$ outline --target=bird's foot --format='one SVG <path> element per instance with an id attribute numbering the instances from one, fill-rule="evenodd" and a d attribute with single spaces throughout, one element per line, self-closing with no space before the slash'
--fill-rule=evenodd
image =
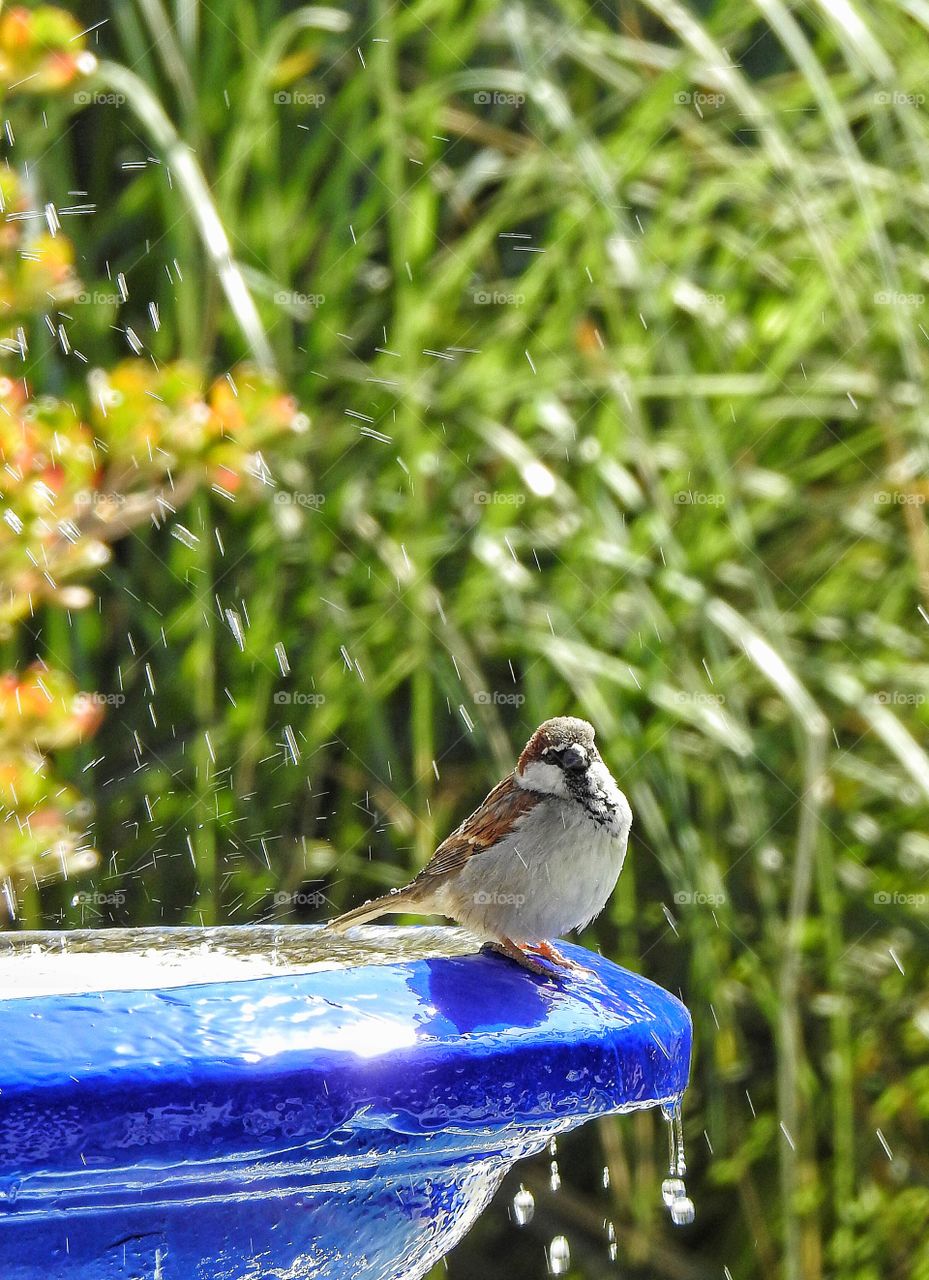
<path id="1" fill-rule="evenodd" d="M 544 940 L 528 946 L 528 950 L 536 953 L 560 968 L 577 972 L 590 973 L 589 968 L 567 956 L 550 943 Z"/>
<path id="2" fill-rule="evenodd" d="M 501 955 L 514 961 L 522 967 L 535 974 L 547 977 L 556 976 L 550 967 L 541 963 L 528 953 L 518 944 L 508 937 L 503 937 L 498 940 L 485 943 L 481 951 L 488 951 Z"/>

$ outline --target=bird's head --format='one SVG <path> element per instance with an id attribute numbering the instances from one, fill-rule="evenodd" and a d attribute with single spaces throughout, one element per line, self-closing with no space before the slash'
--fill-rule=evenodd
<path id="1" fill-rule="evenodd" d="M 603 764 L 594 742 L 595 735 L 593 727 L 586 721 L 571 717 L 558 717 L 544 722 L 533 734 L 521 754 L 516 766 L 517 782 L 526 789 L 544 794 L 567 797 L 589 790 L 589 771 L 591 766 Z"/>

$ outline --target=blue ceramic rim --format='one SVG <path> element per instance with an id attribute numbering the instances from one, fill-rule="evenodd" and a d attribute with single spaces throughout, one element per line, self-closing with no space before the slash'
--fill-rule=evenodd
<path id="1" fill-rule="evenodd" d="M 34 996 L 0 1002 L 0 1176 L 103 1172 L 149 1159 L 160 1165 L 265 1157 L 299 1163 L 309 1149 L 356 1142 L 363 1133 L 414 1143 L 428 1134 L 479 1138 L 492 1130 L 569 1128 L 591 1116 L 678 1102 L 687 1084 L 691 1046 L 691 1018 L 680 1001 L 654 984 L 586 950 L 564 944 L 569 955 L 592 968 L 591 977 L 551 983 L 492 956 L 454 956 L 151 990 L 106 991 L 83 996 Z M 365 1039 L 385 1030 L 410 1037 L 379 1052 Z M 330 1043 L 313 1044 L 316 1032 Z"/>

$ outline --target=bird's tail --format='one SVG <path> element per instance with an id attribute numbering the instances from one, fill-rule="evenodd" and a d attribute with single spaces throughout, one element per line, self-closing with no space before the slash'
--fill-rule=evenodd
<path id="1" fill-rule="evenodd" d="M 329 921 L 327 926 L 338 932 L 342 932 L 351 925 L 363 923 L 377 918 L 385 914 L 402 912 L 417 908 L 421 899 L 418 891 L 412 884 L 400 889 L 395 889 L 386 894 L 371 900 Z"/>

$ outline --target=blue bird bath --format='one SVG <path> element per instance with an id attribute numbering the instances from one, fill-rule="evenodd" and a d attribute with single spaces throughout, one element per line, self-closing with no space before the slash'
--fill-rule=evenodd
<path id="1" fill-rule="evenodd" d="M 462 929 L 361 927 L 342 938 L 314 926 L 260 926 L 231 929 L 150 929 L 0 934 L 0 1277 L 7 1280 L 310 1280 L 416 1280 L 457 1242 L 489 1201 L 509 1166 L 593 1116 L 654 1106 L 676 1109 L 687 1084 L 691 1044 L 690 1016 L 678 1000 L 650 982 L 576 946 L 564 950 L 591 970 L 550 981 L 483 953 Z"/>

